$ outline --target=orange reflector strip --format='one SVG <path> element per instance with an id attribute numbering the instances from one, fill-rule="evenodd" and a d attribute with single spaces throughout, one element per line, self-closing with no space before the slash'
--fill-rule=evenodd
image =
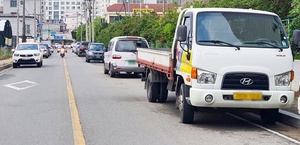
<path id="1" fill-rule="evenodd" d="M 290 81 L 293 81 L 294 79 L 294 72 L 295 71 L 291 70 L 291 76 Z"/>
<path id="2" fill-rule="evenodd" d="M 193 79 L 197 79 L 197 69 L 193 67 L 192 66 L 191 75 L 192 80 Z"/>

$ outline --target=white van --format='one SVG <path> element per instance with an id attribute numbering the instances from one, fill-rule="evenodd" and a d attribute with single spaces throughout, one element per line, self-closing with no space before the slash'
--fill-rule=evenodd
<path id="1" fill-rule="evenodd" d="M 136 61 L 136 57 L 137 47 L 142 48 L 149 48 L 148 42 L 145 38 L 136 36 L 118 36 L 120 37 L 115 37 L 111 39 L 108 45 L 108 47 L 105 53 L 104 54 L 104 74 L 108 74 L 112 77 L 113 77 L 121 72 L 124 72 L 128 74 L 131 74 L 132 72 L 136 74 L 144 72 L 144 68 L 139 66 Z"/>

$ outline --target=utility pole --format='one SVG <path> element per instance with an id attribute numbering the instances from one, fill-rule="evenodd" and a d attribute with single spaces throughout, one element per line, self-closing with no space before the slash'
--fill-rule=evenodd
<path id="1" fill-rule="evenodd" d="M 26 38 L 25 31 L 26 27 L 25 26 L 25 0 L 22 1 L 23 7 L 23 24 L 22 37 L 22 42 L 26 42 Z"/>
<path id="2" fill-rule="evenodd" d="M 94 29 L 94 18 L 95 14 L 94 10 L 95 10 L 94 6 L 95 0 L 93 0 L 92 7 L 92 42 L 95 42 L 94 37 L 95 37 L 94 34 L 95 36 Z"/>
<path id="3" fill-rule="evenodd" d="M 165 0 L 163 0 L 163 18 L 165 15 Z"/>
<path id="4" fill-rule="evenodd" d="M 19 44 L 19 21 L 20 23 L 19 16 L 19 3 L 20 5 L 19 0 L 17 0 L 17 39 L 16 44 Z"/>
<path id="5" fill-rule="evenodd" d="M 36 42 L 37 31 L 36 26 L 37 28 L 36 19 L 36 0 L 34 0 L 34 42 Z"/>
<path id="6" fill-rule="evenodd" d="M 91 1 L 93 0 L 89 0 L 88 4 L 89 14 L 89 28 L 88 26 L 89 30 L 89 39 L 92 43 L 93 42 L 91 38 L 92 32 L 91 33 L 92 21 L 92 8 Z"/>
<path id="7" fill-rule="evenodd" d="M 87 14 L 87 2 L 85 2 L 84 14 L 86 23 L 85 27 L 86 25 L 86 30 L 85 28 L 86 32 L 86 41 L 90 41 L 88 39 L 88 22 L 89 22 Z"/>
<path id="8" fill-rule="evenodd" d="M 130 16 L 130 0 L 128 0 L 128 16 Z"/>

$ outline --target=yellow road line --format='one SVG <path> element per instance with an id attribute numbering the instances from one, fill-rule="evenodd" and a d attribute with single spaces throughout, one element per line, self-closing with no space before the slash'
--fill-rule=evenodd
<path id="1" fill-rule="evenodd" d="M 64 57 L 64 67 L 66 79 L 67 87 L 68 92 L 69 104 L 71 115 L 73 131 L 74 143 L 74 145 L 85 145 L 85 141 L 82 129 L 78 112 L 74 95 L 72 87 L 68 70 L 66 64 L 66 60 Z"/>

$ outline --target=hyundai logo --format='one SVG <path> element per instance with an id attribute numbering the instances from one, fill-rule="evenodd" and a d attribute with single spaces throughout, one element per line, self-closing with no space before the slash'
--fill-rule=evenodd
<path id="1" fill-rule="evenodd" d="M 240 81 L 241 84 L 244 85 L 249 85 L 253 84 L 253 80 L 249 78 L 242 78 Z"/>

